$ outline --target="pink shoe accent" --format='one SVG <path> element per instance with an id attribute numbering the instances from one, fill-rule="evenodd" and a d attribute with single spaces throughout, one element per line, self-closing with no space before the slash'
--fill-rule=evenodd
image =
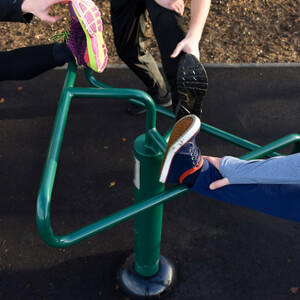
<path id="1" fill-rule="evenodd" d="M 85 6 L 81 3 L 79 3 L 79 5 L 83 13 L 87 10 L 86 6 Z"/>
<path id="2" fill-rule="evenodd" d="M 107 53 L 107 49 L 105 44 L 102 45 L 102 46 L 104 49 L 105 59 L 100 69 L 100 72 L 102 72 L 105 68 L 107 64 L 108 58 Z"/>
<path id="3" fill-rule="evenodd" d="M 90 0 L 74 0 L 72 3 L 84 26 L 90 37 L 92 46 L 92 50 L 95 56 L 96 63 L 98 71 L 103 71 L 107 63 L 108 58 L 107 55 L 107 49 L 104 43 L 103 50 L 99 49 L 100 45 L 99 44 L 100 41 L 103 41 L 102 36 L 103 27 L 101 18 L 101 14 L 94 2 Z M 104 62 L 101 63 L 101 59 L 103 54 L 104 49 Z"/>

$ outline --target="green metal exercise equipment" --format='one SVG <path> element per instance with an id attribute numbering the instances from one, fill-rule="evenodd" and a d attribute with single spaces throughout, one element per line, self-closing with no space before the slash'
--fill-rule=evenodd
<path id="1" fill-rule="evenodd" d="M 114 88 L 99 82 L 89 70 L 85 69 L 85 76 L 93 87 L 85 88 L 74 87 L 77 69 L 75 64 L 69 63 L 63 89 L 57 111 L 48 151 L 38 194 L 37 205 L 37 223 L 40 234 L 45 243 L 53 247 L 60 248 L 72 245 L 134 217 L 135 221 L 135 238 L 134 253 L 126 262 L 118 274 L 119 285 L 130 298 L 136 298 L 140 299 L 160 296 L 166 293 L 172 288 L 175 274 L 172 264 L 164 257 L 160 253 L 162 223 L 163 203 L 189 191 L 185 186 L 179 185 L 164 191 L 164 185 L 158 181 L 160 167 L 166 147 L 166 141 L 171 131 L 163 137 L 156 129 L 156 112 L 174 119 L 174 114 L 165 108 L 156 107 L 151 97 L 144 92 L 138 90 Z M 137 138 L 134 144 L 135 164 L 134 195 L 135 203 L 130 206 L 85 227 L 65 235 L 55 235 L 51 227 L 50 216 L 51 197 L 67 118 L 71 101 L 73 97 L 88 98 L 117 98 L 141 105 L 146 105 L 146 118 L 145 133 Z M 267 156 L 271 157 L 280 155 L 274 151 L 289 145 L 295 143 L 294 151 L 300 151 L 300 135 L 296 134 L 289 135 L 263 147 L 250 142 L 206 124 L 202 123 L 201 131 L 239 146 L 252 151 L 242 157 L 244 159 L 252 159 Z"/>

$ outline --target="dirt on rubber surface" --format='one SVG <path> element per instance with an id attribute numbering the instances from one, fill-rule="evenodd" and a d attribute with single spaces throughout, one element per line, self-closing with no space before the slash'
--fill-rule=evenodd
<path id="1" fill-rule="evenodd" d="M 299 62 L 300 38 L 300 20 L 299 16 L 300 6 L 300 0 L 279 0 L 275 1 L 257 0 L 248 1 L 244 0 L 213 0 L 200 45 L 201 53 L 201 62 L 206 63 L 249 63 L 288 62 Z M 53 35 L 68 30 L 70 18 L 67 5 L 61 4 L 52 8 L 51 13 L 62 16 L 61 20 L 55 24 L 46 24 L 36 18 L 29 25 L 23 24 L 1 23 L 0 30 L 1 37 L 0 46 L 1 51 L 4 51 L 25 46 L 51 43 Z M 110 1 L 106 0 L 102 1 L 97 0 L 96 2 L 101 12 L 104 25 L 104 36 L 108 49 L 110 64 L 122 63 L 117 56 L 113 41 L 113 35 L 110 20 Z M 149 22 L 147 33 L 147 48 L 154 56 L 157 62 L 160 62 L 159 51 Z M 184 17 L 187 29 L 190 19 L 190 1 L 186 1 L 186 7 Z"/>

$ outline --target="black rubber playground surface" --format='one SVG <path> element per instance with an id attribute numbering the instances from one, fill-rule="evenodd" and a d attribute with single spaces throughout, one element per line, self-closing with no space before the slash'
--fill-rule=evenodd
<path id="1" fill-rule="evenodd" d="M 38 233 L 35 219 L 36 199 L 56 110 L 66 70 L 54 70 L 33 80 L 25 82 L 0 82 L 0 191 L 0 299 L 101 299 L 110 300 L 125 299 L 115 283 L 115 274 L 125 260 L 133 251 L 133 220 L 128 221 L 69 248 L 55 249 L 44 244 Z M 178 275 L 177 285 L 168 299 L 180 300 L 185 299 L 258 299 L 300 299 L 300 273 L 300 224 L 268 216 L 252 210 L 220 202 L 192 193 L 188 193 L 165 204 L 161 250 L 164 255 L 174 261 Z M 132 204 L 133 190 L 133 141 L 144 131 L 145 115 L 132 117 L 127 112 L 127 102 L 116 99 L 74 99 L 72 102 L 61 153 L 52 199 L 51 219 L 55 234 L 64 234 L 100 219 L 109 214 Z M 208 66 L 209 86 L 202 121 L 262 145 L 293 132 L 300 133 L 300 67 L 295 65 L 276 67 L 272 65 L 262 67 Z M 242 155 L 247 151 L 202 133 L 196 138 L 204 154 L 215 155 Z M 108 68 L 99 78 L 103 82 L 118 87 L 143 88 L 127 69 Z M 173 122 L 160 115 L 157 120 L 158 130 L 163 133 Z M 81 70 L 78 75 L 77 86 L 89 86 Z M 281 153 L 288 153 L 288 148 Z"/>

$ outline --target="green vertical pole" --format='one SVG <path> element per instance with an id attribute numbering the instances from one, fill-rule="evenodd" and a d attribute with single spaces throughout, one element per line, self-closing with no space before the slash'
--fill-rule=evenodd
<path id="1" fill-rule="evenodd" d="M 147 212 L 140 214 L 135 217 L 135 254 L 134 263 L 135 271 L 140 275 L 146 277 L 153 276 L 158 271 L 159 267 L 161 236 L 163 209 L 163 205 L 161 205 L 147 211 Z M 136 140 L 134 144 L 135 164 L 134 189 L 134 199 L 135 203 L 139 203 L 164 191 L 164 184 L 158 182 L 161 164 L 163 159 L 164 153 L 160 151 L 156 152 L 151 148 L 146 146 L 145 141 L 145 135 L 141 135 Z"/>
<path id="2" fill-rule="evenodd" d="M 162 255 L 160 255 L 161 235 L 162 227 L 163 205 L 161 204 L 135 216 L 134 218 L 135 224 L 135 248 L 134 254 L 127 259 L 117 275 L 117 280 L 120 287 L 127 296 L 131 299 L 143 299 L 158 298 L 170 292 L 173 288 L 176 276 L 174 267 L 172 263 Z M 145 133 L 135 140 L 134 147 L 135 162 L 134 191 L 135 205 L 141 205 L 148 199 L 158 195 L 164 191 L 164 184 L 159 182 L 159 177 L 160 169 L 164 154 L 161 150 L 153 149 L 149 132 L 147 137 Z"/>

